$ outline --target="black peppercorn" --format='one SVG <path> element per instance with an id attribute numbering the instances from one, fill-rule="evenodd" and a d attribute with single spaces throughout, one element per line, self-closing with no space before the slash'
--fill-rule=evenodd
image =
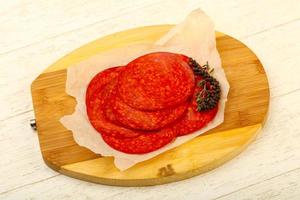
<path id="1" fill-rule="evenodd" d="M 193 71 L 196 76 L 199 76 L 203 79 L 197 83 L 197 86 L 201 88 L 202 90 L 196 95 L 197 109 L 200 112 L 210 110 L 217 106 L 218 103 L 220 99 L 221 88 L 219 83 L 215 78 L 211 76 L 209 72 L 211 72 L 214 70 L 209 66 L 208 62 L 204 65 L 202 66 L 196 62 L 196 61 L 191 58 L 189 60 L 189 64 Z"/>

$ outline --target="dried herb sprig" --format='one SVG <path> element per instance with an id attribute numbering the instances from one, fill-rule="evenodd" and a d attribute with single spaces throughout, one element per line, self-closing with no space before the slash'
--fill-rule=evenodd
<path id="1" fill-rule="evenodd" d="M 221 91 L 219 82 L 213 77 L 209 74 L 214 71 L 212 70 L 214 69 L 209 66 L 208 62 L 204 65 L 202 66 L 196 62 L 196 61 L 191 58 L 190 57 L 189 64 L 193 70 L 195 75 L 201 77 L 202 79 L 197 83 L 197 87 L 201 87 L 201 91 L 196 95 L 197 109 L 197 111 L 202 112 L 200 111 L 205 111 L 213 109 L 218 103 L 220 99 L 220 97 Z"/>

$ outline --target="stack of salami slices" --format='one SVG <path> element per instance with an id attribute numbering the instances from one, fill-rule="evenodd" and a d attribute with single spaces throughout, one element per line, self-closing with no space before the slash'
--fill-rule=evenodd
<path id="1" fill-rule="evenodd" d="M 112 67 L 97 74 L 90 82 L 86 94 L 86 102 L 87 114 L 92 125 L 101 135 L 103 139 L 108 145 L 117 150 L 125 153 L 134 154 L 144 154 L 158 149 L 173 141 L 177 137 L 189 134 L 202 128 L 214 118 L 218 109 L 217 105 L 220 98 L 220 87 L 218 82 L 208 72 L 207 67 L 200 66 L 192 59 L 184 55 L 166 52 L 156 52 L 141 56 L 132 61 L 125 66 Z"/>

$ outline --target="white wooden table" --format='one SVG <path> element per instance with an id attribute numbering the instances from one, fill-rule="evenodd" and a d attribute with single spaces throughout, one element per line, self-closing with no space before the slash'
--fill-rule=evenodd
<path id="1" fill-rule="evenodd" d="M 13 0 L 9 1 L 0 1 L 0 154 L 0 199 L 110 199 L 228 199 L 300 199 L 300 33 L 300 0 L 256 0 L 229 0 L 225 1 L 217 0 L 204 1 L 170 0 L 121 0 L 52 0 L 48 1 L 28 0 Z M 104 186 L 73 179 L 54 172 L 43 163 L 36 133 L 29 127 L 29 120 L 34 118 L 30 92 L 30 84 L 42 70 L 62 56 L 82 45 L 105 35 L 125 29 L 155 24 L 177 23 L 192 10 L 200 5 L 213 19 L 218 30 L 238 38 L 252 49 L 261 60 L 267 72 L 271 89 L 271 103 L 269 117 L 265 127 L 256 141 L 243 153 L 228 163 L 208 173 L 186 180 L 161 186 L 134 188 Z"/>

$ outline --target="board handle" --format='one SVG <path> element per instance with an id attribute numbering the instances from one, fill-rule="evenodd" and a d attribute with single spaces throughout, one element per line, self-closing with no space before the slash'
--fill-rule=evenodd
<path id="1" fill-rule="evenodd" d="M 37 130 L 36 121 L 35 119 L 31 119 L 30 121 L 30 125 L 33 130 L 36 131 Z"/>

